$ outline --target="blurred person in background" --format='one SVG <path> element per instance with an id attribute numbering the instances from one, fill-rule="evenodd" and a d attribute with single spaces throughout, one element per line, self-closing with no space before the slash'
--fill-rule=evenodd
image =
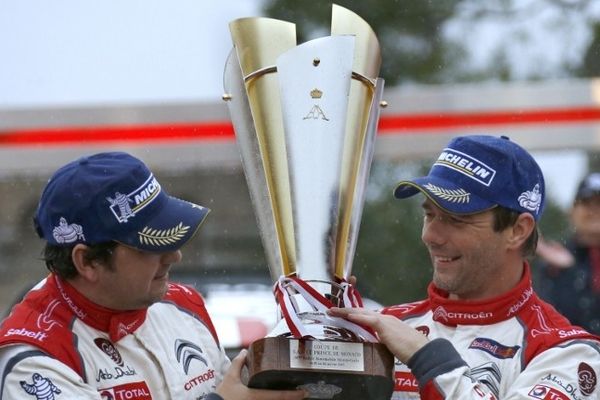
<path id="1" fill-rule="evenodd" d="M 566 242 L 566 247 L 557 242 L 541 240 L 538 246 L 536 268 L 538 268 L 538 280 L 536 284 L 541 296 L 553 305 L 574 324 L 582 327 L 596 334 L 600 334 L 600 172 L 594 172 L 586 176 L 579 184 L 570 212 L 570 222 L 574 233 Z"/>
<path id="2" fill-rule="evenodd" d="M 24 296 L 0 326 L 0 400 L 32 398 L 41 399 L 177 399 L 236 400 L 273 399 L 298 400 L 304 398 L 304 391 L 266 391 L 246 388 L 240 378 L 245 356 L 244 351 L 230 363 L 220 343 L 201 295 L 192 288 L 169 281 L 169 269 L 182 259 L 181 247 L 193 237 L 208 213 L 207 208 L 168 195 L 144 163 L 127 153 L 111 152 L 84 157 L 67 164 L 54 173 L 43 191 L 34 219 L 37 234 L 45 240 L 44 259 L 50 274 Z"/>

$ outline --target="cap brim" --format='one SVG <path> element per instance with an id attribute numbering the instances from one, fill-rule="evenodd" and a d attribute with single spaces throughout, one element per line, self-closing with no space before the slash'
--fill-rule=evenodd
<path id="1" fill-rule="evenodd" d="M 157 252 L 165 252 L 177 250 L 192 238 L 210 211 L 208 208 L 170 196 L 161 209 L 145 226 L 138 229 L 117 240 L 118 241 L 142 250 Z"/>
<path id="2" fill-rule="evenodd" d="M 495 207 L 497 204 L 481 198 L 446 180 L 431 176 L 427 176 L 405 181 L 400 181 L 394 190 L 394 196 L 399 199 L 407 198 L 413 196 L 418 193 L 422 193 L 439 207 L 447 212 L 455 214 L 472 214 L 485 211 Z"/>

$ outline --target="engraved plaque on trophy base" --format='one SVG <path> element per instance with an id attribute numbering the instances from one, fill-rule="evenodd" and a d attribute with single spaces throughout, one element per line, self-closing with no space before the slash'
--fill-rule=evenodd
<path id="1" fill-rule="evenodd" d="M 301 387 L 311 394 L 309 399 L 343 399 L 347 400 L 360 399 L 390 399 L 394 384 L 393 379 L 394 357 L 383 344 L 371 343 L 297 339 L 281 337 L 268 337 L 254 342 L 249 349 L 246 364 L 248 368 L 249 387 L 267 389 L 293 389 Z"/>

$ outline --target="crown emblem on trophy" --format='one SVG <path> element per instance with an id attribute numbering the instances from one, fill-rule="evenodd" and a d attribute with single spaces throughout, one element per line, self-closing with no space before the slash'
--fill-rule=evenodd
<path id="1" fill-rule="evenodd" d="M 311 90 L 310 94 L 311 98 L 316 99 L 320 99 L 322 96 L 323 92 L 317 88 L 315 88 Z"/>

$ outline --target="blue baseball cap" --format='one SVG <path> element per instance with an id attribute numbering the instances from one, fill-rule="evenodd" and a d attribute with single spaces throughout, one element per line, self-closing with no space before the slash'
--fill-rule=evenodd
<path id="1" fill-rule="evenodd" d="M 148 168 L 142 161 L 124 152 L 106 152 L 80 158 L 58 169 L 48 182 L 42 194 L 34 219 L 34 224 L 38 235 L 52 245 L 69 246 L 79 243 L 92 244 L 114 241 L 146 251 L 163 252 L 176 250 L 192 238 L 210 210 L 206 208 L 168 195 Z"/>
<path id="2" fill-rule="evenodd" d="M 537 221 L 543 212 L 545 199 L 545 185 L 542 171 L 534 159 L 528 152 L 505 136 L 499 137 L 483 135 L 457 137 L 451 140 L 434 163 L 427 176 L 399 182 L 394 191 L 395 198 L 407 198 L 421 192 L 443 210 L 455 214 L 473 214 L 500 206 L 522 213 L 530 213 Z"/>

